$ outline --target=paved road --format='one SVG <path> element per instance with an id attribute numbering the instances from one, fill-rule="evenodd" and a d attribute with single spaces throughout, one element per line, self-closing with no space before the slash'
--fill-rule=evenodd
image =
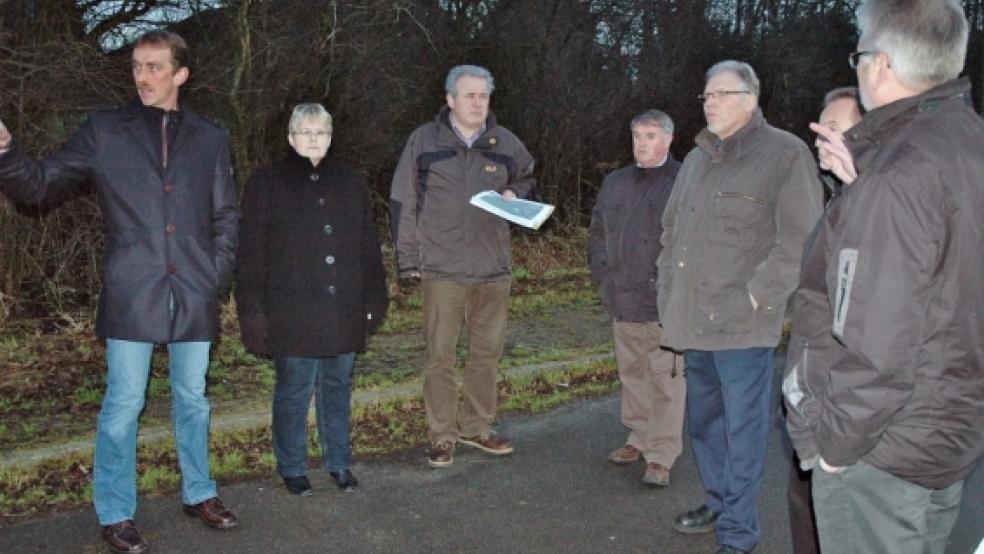
<path id="1" fill-rule="evenodd" d="M 357 493 L 343 493 L 334 489 L 326 475 L 312 474 L 316 495 L 304 499 L 288 495 L 274 478 L 222 487 L 222 499 L 240 515 L 244 525 L 229 532 L 212 531 L 182 514 L 176 496 L 143 500 L 137 519 L 156 553 L 216 552 L 237 554 L 354 552 L 579 553 L 712 553 L 716 547 L 713 536 L 686 537 L 673 532 L 669 525 L 675 514 L 702 502 L 701 490 L 688 446 L 674 469 L 672 485 L 666 489 L 652 489 L 640 484 L 642 464 L 622 468 L 606 462 L 605 455 L 625 438 L 618 422 L 618 399 L 615 395 L 574 403 L 549 414 L 506 418 L 499 429 L 515 438 L 516 454 L 496 460 L 475 451 L 460 450 L 453 466 L 445 470 L 429 470 L 422 450 L 356 463 L 354 471 L 364 484 Z M 92 510 L 84 509 L 0 529 L 1 553 L 102 551 Z M 777 429 L 770 440 L 767 473 L 760 501 L 763 536 L 757 554 L 786 554 L 790 549 L 784 497 L 787 462 Z M 980 467 L 967 484 L 963 511 L 947 554 L 970 554 L 984 533 L 984 471 Z"/>

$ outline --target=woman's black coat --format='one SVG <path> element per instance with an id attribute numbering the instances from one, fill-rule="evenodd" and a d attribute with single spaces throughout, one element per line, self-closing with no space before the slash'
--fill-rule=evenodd
<path id="1" fill-rule="evenodd" d="M 362 176 L 349 166 L 327 157 L 316 167 L 292 150 L 285 159 L 255 172 L 248 183 L 243 201 L 236 295 L 242 338 L 247 349 L 261 354 L 298 357 L 327 357 L 365 349 L 367 335 L 381 323 L 388 306 L 385 273 L 365 182 Z"/>

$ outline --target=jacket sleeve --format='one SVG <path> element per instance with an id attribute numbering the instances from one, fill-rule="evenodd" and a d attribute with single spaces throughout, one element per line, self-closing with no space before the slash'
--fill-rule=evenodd
<path id="1" fill-rule="evenodd" d="M 242 212 L 242 230 L 239 248 L 239 262 L 236 272 L 236 283 L 235 294 L 242 341 L 248 350 L 256 353 L 269 354 L 268 341 L 269 334 L 266 304 L 267 271 L 269 266 L 267 238 L 270 234 L 271 215 L 273 211 L 268 194 L 270 183 L 266 170 L 258 170 L 253 173 L 245 189 Z"/>
<path id="2" fill-rule="evenodd" d="M 96 159 L 97 139 L 91 118 L 86 120 L 65 144 L 41 161 L 37 162 L 29 159 L 16 139 L 8 152 L 0 155 L 0 191 L 16 201 L 28 204 L 38 204 L 61 189 L 81 184 L 91 178 L 92 162 Z"/>
<path id="3" fill-rule="evenodd" d="M 604 204 L 609 188 L 609 177 L 606 176 L 593 208 L 589 230 L 588 243 L 588 262 L 593 283 L 597 287 L 603 304 L 611 313 L 611 303 L 606 288 L 608 284 L 608 257 L 606 245 Z"/>
<path id="4" fill-rule="evenodd" d="M 799 278 L 804 242 L 820 218 L 822 211 L 822 189 L 818 179 L 815 162 L 805 144 L 799 143 L 793 155 L 787 172 L 777 196 L 775 211 L 775 239 L 767 256 L 757 267 L 747 287 L 759 305 L 759 309 L 771 312 L 781 309 L 795 289 Z"/>
<path id="5" fill-rule="evenodd" d="M 518 198 L 531 198 L 535 185 L 535 180 L 533 175 L 533 171 L 535 163 L 532 157 L 524 145 L 517 138 L 518 145 L 516 155 L 517 168 L 516 175 L 511 178 L 506 188 L 513 190 Z"/>
<path id="6" fill-rule="evenodd" d="M 375 224 L 373 218 L 368 189 L 360 175 L 359 180 L 361 187 L 363 199 L 363 234 L 362 241 L 363 263 L 363 280 L 365 289 L 367 329 L 370 334 L 374 333 L 382 324 L 387 312 L 389 303 L 386 279 L 386 270 L 384 266 Z"/>
<path id="7" fill-rule="evenodd" d="M 417 187 L 418 171 L 416 158 L 418 154 L 416 144 L 419 139 L 418 132 L 414 132 L 407 141 L 393 176 L 390 194 L 389 208 L 391 237 L 394 245 L 397 270 L 398 276 L 402 278 L 414 271 L 419 271 L 420 248 L 417 224 Z"/>
<path id="8" fill-rule="evenodd" d="M 683 182 L 688 169 L 686 161 L 677 175 L 673 188 L 661 218 L 662 232 L 660 240 L 662 248 L 656 262 L 658 275 L 657 282 L 657 298 L 658 312 L 661 318 L 667 313 L 667 304 L 673 276 L 673 253 L 675 236 L 674 232 L 677 216 L 679 212 L 679 205 L 682 201 L 685 186 Z"/>
<path id="9" fill-rule="evenodd" d="M 830 250 L 826 279 L 832 315 L 832 334 L 844 347 L 841 358 L 830 365 L 828 386 L 823 398 L 818 429 L 820 455 L 830 464 L 840 466 L 853 464 L 874 447 L 897 412 L 907 404 L 913 392 L 916 367 L 927 354 L 921 352 L 923 325 L 928 311 L 932 310 L 929 289 L 936 276 L 945 239 L 944 207 L 936 192 L 940 187 L 929 187 L 911 175 L 920 175 L 919 168 L 896 164 L 893 169 L 856 182 L 842 201 L 853 201 L 849 211 L 838 224 L 837 239 Z"/>
<path id="10" fill-rule="evenodd" d="M 224 139 L 217 158 L 214 173 L 211 220 L 214 250 L 214 262 L 218 275 L 219 291 L 227 290 L 232 280 L 239 237 L 239 225 L 240 213 L 237 200 L 236 187 L 234 180 L 228 141 Z"/>

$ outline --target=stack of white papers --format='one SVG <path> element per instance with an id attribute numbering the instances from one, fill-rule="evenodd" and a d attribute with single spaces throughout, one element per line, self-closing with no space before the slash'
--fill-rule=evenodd
<path id="1" fill-rule="evenodd" d="M 553 212 L 555 206 L 538 202 L 520 199 L 505 199 L 499 193 L 490 190 L 478 193 L 471 198 L 469 203 L 473 205 L 516 224 L 533 229 L 539 228 L 542 224 Z"/>

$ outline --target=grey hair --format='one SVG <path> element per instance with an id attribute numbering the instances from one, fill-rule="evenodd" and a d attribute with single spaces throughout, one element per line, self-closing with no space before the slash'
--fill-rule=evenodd
<path id="1" fill-rule="evenodd" d="M 823 101 L 822 108 L 826 108 L 835 101 L 843 99 L 847 99 L 855 101 L 858 104 L 860 112 L 860 99 L 858 87 L 854 86 L 847 86 L 843 87 L 838 87 L 829 91 L 824 97 Z"/>
<path id="2" fill-rule="evenodd" d="M 320 103 L 301 103 L 295 106 L 291 115 L 288 126 L 290 132 L 294 132 L 298 130 L 304 118 L 314 118 L 324 125 L 329 132 L 332 130 L 332 116 Z"/>
<path id="3" fill-rule="evenodd" d="M 705 83 L 720 73 L 730 72 L 736 75 L 753 96 L 758 97 L 760 93 L 760 82 L 753 68 L 747 63 L 734 60 L 725 60 L 717 63 L 710 67 L 707 72 L 705 78 Z"/>
<path id="4" fill-rule="evenodd" d="M 964 66 L 968 41 L 968 24 L 962 8 L 956 0 L 865 0 L 858 9 L 858 23 L 861 34 L 859 42 L 867 50 L 882 52 L 887 56 L 896 75 L 901 83 L 911 88 L 926 89 L 957 77 Z"/>
<path id="5" fill-rule="evenodd" d="M 630 122 L 630 131 L 638 124 L 655 124 L 662 128 L 667 134 L 672 135 L 674 131 L 674 124 L 669 115 L 659 110 L 654 109 L 650 109 L 637 115 Z"/>
<path id="6" fill-rule="evenodd" d="M 459 65 L 452 68 L 449 72 L 446 78 L 445 87 L 446 92 L 454 98 L 457 93 L 457 82 L 461 77 L 468 76 L 484 79 L 487 84 L 489 95 L 494 91 L 494 80 L 488 69 L 475 65 Z"/>

